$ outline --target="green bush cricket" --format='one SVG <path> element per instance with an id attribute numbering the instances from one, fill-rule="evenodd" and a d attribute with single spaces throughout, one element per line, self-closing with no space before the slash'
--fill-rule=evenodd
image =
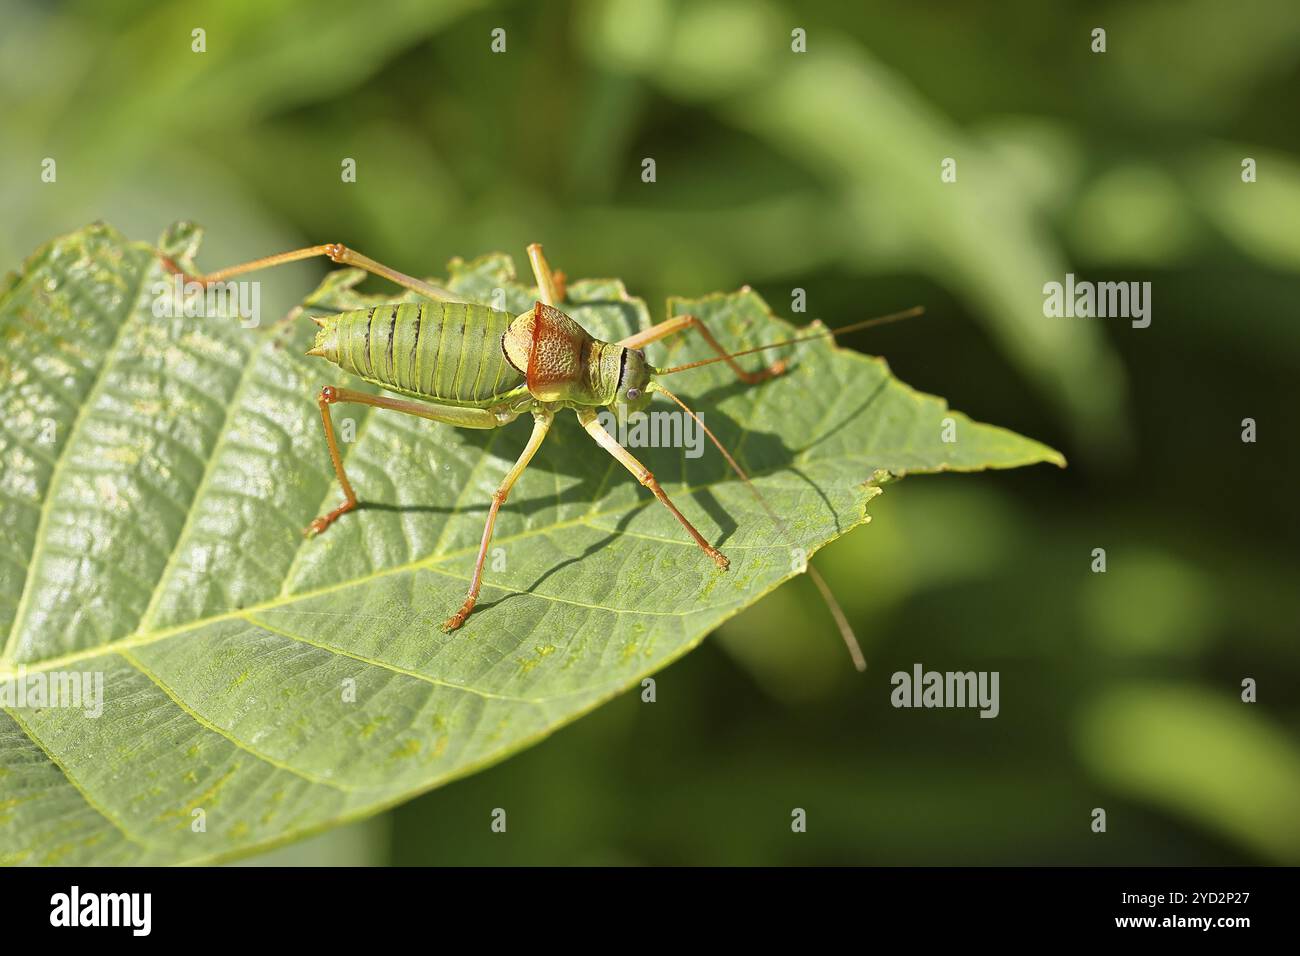
<path id="1" fill-rule="evenodd" d="M 402 398 L 374 395 L 338 386 L 323 386 L 318 399 L 329 455 L 346 500 L 308 525 L 306 535 L 317 535 L 358 505 L 358 498 L 346 474 L 330 411 L 332 405 L 355 402 L 465 428 L 490 429 L 506 425 L 527 411 L 534 421 L 527 445 L 493 494 L 466 599 L 442 627 L 449 632 L 461 627 L 476 605 L 498 511 L 542 444 L 559 410 L 573 408 L 582 428 L 670 511 L 699 547 L 723 571 L 729 560 L 702 536 L 664 491 L 652 473 L 604 429 L 597 415 L 601 409 L 641 412 L 658 392 L 679 406 L 705 433 L 779 526 L 786 529 L 741 467 L 699 416 L 656 378 L 723 361 L 745 384 L 756 384 L 784 372 L 787 363 L 781 359 L 756 372 L 747 371 L 735 360 L 739 357 L 816 338 L 827 337 L 920 314 L 920 307 L 831 330 L 824 330 L 736 352 L 727 352 L 702 321 L 691 315 L 678 315 L 615 342 L 597 340 L 558 307 L 565 299 L 564 275 L 551 269 L 538 243 L 527 249 L 539 296 L 533 308 L 518 315 L 460 299 L 451 291 L 391 269 L 343 245 L 333 242 L 258 259 L 190 279 L 205 285 L 257 270 L 320 256 L 379 275 L 422 296 L 425 302 L 392 304 L 312 318 L 319 326 L 310 355 L 322 357 L 339 368 Z M 698 333 L 717 356 L 664 370 L 648 364 L 643 347 L 689 329 Z M 807 569 L 831 611 L 859 670 L 866 665 L 850 626 L 820 575 L 808 564 Z"/>

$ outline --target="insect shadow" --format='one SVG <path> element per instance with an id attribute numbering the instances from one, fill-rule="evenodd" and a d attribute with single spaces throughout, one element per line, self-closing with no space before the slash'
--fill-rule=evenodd
<path id="1" fill-rule="evenodd" d="M 839 534 L 842 530 L 838 513 L 824 490 L 797 465 L 800 458 L 832 439 L 861 415 L 868 414 L 888 385 L 884 380 L 862 395 L 860 400 L 832 417 L 801 445 L 793 446 L 774 432 L 758 430 L 721 410 L 720 406 L 726 399 L 754 391 L 739 381 L 723 383 L 689 398 L 693 406 L 701 411 L 707 424 L 753 477 L 782 471 L 801 478 L 821 502 Z M 528 516 L 547 508 L 591 502 L 620 483 L 635 484 L 635 479 L 611 458 L 607 458 L 577 426 L 568 410 L 559 413 L 555 428 L 529 468 L 528 474 L 550 474 L 564 480 L 565 488 L 554 495 L 513 495 L 504 508 Z M 735 474 L 703 435 L 698 434 L 702 456 L 690 459 L 681 447 L 635 447 L 630 450 L 666 485 L 683 484 L 690 492 L 674 491 L 676 497 L 689 497 L 710 516 L 720 531 L 719 547 L 734 534 L 736 524 L 710 488 L 717 482 L 735 480 Z M 464 447 L 511 462 L 526 439 L 527 428 L 517 423 L 495 431 L 456 430 L 455 435 Z M 357 509 L 398 513 L 457 514 L 485 514 L 491 504 L 489 493 L 474 501 L 459 493 L 456 501 L 398 504 L 363 498 Z M 637 507 L 648 507 L 656 502 L 647 492 Z M 446 427 L 413 422 L 416 428 Z M 863 480 L 870 476 L 870 467 L 864 467 Z"/>
<path id="2" fill-rule="evenodd" d="M 639 489 L 637 480 L 581 430 L 571 411 L 561 411 L 544 445 L 529 466 L 523 480 L 502 510 L 528 516 L 550 508 L 590 503 L 621 486 Z M 688 457 L 683 447 L 639 447 L 632 443 L 628 448 L 654 474 L 676 500 L 690 498 L 706 509 L 725 535 L 734 530 L 734 523 L 708 487 L 722 481 L 735 481 L 735 475 L 702 432 L 694 436 L 700 457 Z M 743 444 L 738 458 L 745 469 L 758 475 L 793 466 L 795 453 L 778 434 L 747 428 L 727 414 L 711 410 L 704 419 L 729 449 Z M 500 460 L 503 471 L 523 447 L 528 435 L 528 428 L 518 421 L 493 432 L 460 430 L 454 436 L 463 448 L 458 454 L 467 459 L 488 454 Z M 491 505 L 490 492 L 486 491 L 470 501 L 471 492 L 455 492 L 455 500 L 397 504 L 363 497 L 356 510 L 453 515 L 484 514 Z M 557 493 L 537 493 L 540 475 L 551 475 L 562 488 Z M 640 505 L 660 507 L 647 491 Z M 416 427 L 445 427 L 417 422 Z M 659 405 L 655 410 L 672 411 Z"/>
<path id="3" fill-rule="evenodd" d="M 738 528 L 733 516 L 714 494 L 711 486 L 718 481 L 736 481 L 735 473 L 710 444 L 704 458 L 688 460 L 679 449 L 637 449 L 638 456 L 665 484 L 681 480 L 691 493 L 676 492 L 673 498 L 681 504 L 688 500 L 704 510 L 719 529 L 714 544 L 723 550 Z M 820 442 L 846 423 L 837 421 L 821 436 L 801 448 L 792 448 L 782 437 L 774 433 L 747 428 L 731 416 L 714 409 L 707 418 L 709 426 L 733 453 L 751 476 L 759 477 L 776 471 L 800 477 L 819 498 L 839 533 L 842 529 L 837 511 L 822 489 L 806 475 L 797 463 L 797 456 Z M 480 601 L 480 608 L 495 607 L 535 592 L 564 569 L 595 556 L 617 541 L 643 508 L 661 507 L 648 493 L 636 505 L 624 511 L 613 528 L 579 552 L 552 565 L 518 593 L 507 593 L 492 601 Z M 609 480 L 633 480 L 612 460 L 613 472 L 600 482 L 585 479 L 562 498 L 587 502 L 601 485 L 607 490 Z M 555 498 L 522 502 L 520 510 L 527 514 L 556 502 Z M 726 397 L 714 393 L 729 391 L 729 386 L 706 394 L 700 402 Z M 568 454 L 559 456 L 561 470 L 573 459 Z M 757 520 L 767 522 L 772 519 L 762 514 Z M 847 412 L 850 417 L 862 409 Z"/>

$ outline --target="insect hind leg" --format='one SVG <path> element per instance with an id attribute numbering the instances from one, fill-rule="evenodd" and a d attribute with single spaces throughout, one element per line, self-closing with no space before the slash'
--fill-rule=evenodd
<path id="1" fill-rule="evenodd" d="M 304 531 L 304 535 L 310 537 L 322 532 L 339 517 L 357 506 L 358 499 L 346 473 L 336 439 L 329 406 L 339 400 L 337 396 L 338 390 L 331 386 L 326 386 L 321 391 L 318 402 L 329 453 L 337 478 L 345 495 L 345 501 L 331 511 L 314 519 Z"/>
<path id="2" fill-rule="evenodd" d="M 171 270 L 204 285 L 225 280 L 254 271 L 323 256 L 338 264 L 356 267 L 382 277 L 435 301 L 463 301 L 454 293 L 444 288 L 400 272 L 374 260 L 340 243 L 328 243 L 264 257 L 197 276 L 187 276 L 177 263 L 165 256 L 161 257 L 165 265 Z"/>
<path id="3" fill-rule="evenodd" d="M 482 408 L 447 406 L 393 398 L 326 385 L 321 391 L 318 401 L 325 435 L 332 464 L 345 497 L 344 502 L 332 510 L 318 517 L 305 529 L 304 534 L 309 537 L 323 532 L 338 518 L 357 507 L 358 499 L 345 471 L 343 460 L 337 443 L 329 406 L 342 402 L 360 404 L 387 409 L 460 427 L 483 429 L 494 428 L 509 423 L 516 415 Z"/>

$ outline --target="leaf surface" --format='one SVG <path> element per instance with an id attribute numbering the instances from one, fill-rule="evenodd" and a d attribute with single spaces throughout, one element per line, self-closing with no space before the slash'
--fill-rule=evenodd
<path id="1" fill-rule="evenodd" d="M 690 650 L 714 627 L 801 570 L 801 558 L 866 520 L 865 506 L 891 475 L 1064 462 L 1052 449 L 1002 429 L 973 422 L 891 377 L 884 362 L 817 341 L 795 347 L 789 374 L 754 389 L 739 384 L 718 365 L 671 378 L 748 469 L 790 529 L 780 532 L 710 447 L 634 448 L 690 519 L 732 559 L 730 572 L 717 571 L 668 514 L 564 413 L 500 515 L 480 606 L 461 630 L 447 636 L 437 626 L 463 599 L 491 494 L 526 442 L 528 418 L 492 432 L 464 431 L 368 407 L 335 406 L 348 472 L 365 505 L 310 541 L 301 529 L 342 497 L 328 464 L 315 397 L 323 384 L 358 384 L 323 361 L 305 356 L 315 326 L 301 318 L 249 329 L 230 317 L 156 316 L 159 284 L 170 280 L 154 249 L 97 225 L 47 244 L 0 288 L 0 441 L 4 550 L 0 563 L 0 677 L 8 677 L 0 720 L 0 860 L 12 863 L 170 863 L 224 860 L 373 813 L 524 748 Z M 695 312 L 732 348 L 792 334 L 751 290 L 670 302 L 672 312 Z M 651 323 L 649 312 L 615 280 L 572 282 L 567 310 L 596 336 L 614 338 Z M 452 262 L 448 285 L 468 297 L 522 311 L 534 300 L 506 255 Z M 102 714 L 18 695 L 74 675 L 102 676 Z M 358 295 L 357 272 L 334 272 L 308 302 L 317 314 L 400 297 Z M 689 335 L 647 350 L 660 367 L 708 355 Z M 162 252 L 190 263 L 199 243 L 198 230 L 177 226 L 161 241 Z M 812 614 L 833 639 L 830 619 Z"/>

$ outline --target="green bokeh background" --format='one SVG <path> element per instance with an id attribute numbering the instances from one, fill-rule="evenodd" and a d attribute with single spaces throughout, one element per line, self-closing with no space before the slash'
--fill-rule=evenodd
<path id="1" fill-rule="evenodd" d="M 1071 468 L 906 480 L 873 503 L 874 521 L 817 558 L 862 636 L 872 667 L 855 674 L 811 585 L 801 578 L 751 609 L 659 677 L 654 705 L 631 693 L 521 755 L 369 821 L 254 859 L 254 863 L 1194 864 L 1300 863 L 1300 768 L 1295 379 L 1300 372 L 1300 9 L 1293 1 L 1065 4 L 632 2 L 460 2 L 56 3 L 0 1 L 0 267 L 12 268 L 42 241 L 100 218 L 141 239 L 184 217 L 208 227 L 202 263 L 210 268 L 301 245 L 340 240 L 405 271 L 439 275 L 447 259 L 540 242 L 570 276 L 620 276 L 660 314 L 665 297 L 752 285 L 788 316 L 793 288 L 807 290 L 808 313 L 833 325 L 923 302 L 928 318 L 852 337 L 853 346 L 886 356 L 899 377 L 973 415 L 1062 448 Z M 936 670 L 1000 670 L 1001 716 L 891 708 L 889 676 L 918 662 Z M 1070 271 L 1084 279 L 1152 281 L 1152 323 L 1043 317 L 1041 285 Z M 262 275 L 263 308 L 284 312 L 325 270 L 311 262 Z M 1242 679 L 1258 681 L 1259 703 L 1240 702 Z M 494 807 L 508 810 L 508 833 L 488 829 Z M 790 832 L 793 807 L 808 811 L 808 833 Z M 1107 53 L 1090 52 L 1092 28 L 1107 29 Z M 808 53 L 790 52 L 793 28 L 807 30 Z M 944 157 L 957 160 L 957 183 L 939 182 Z M 1242 158 L 1257 160 L 1258 182 L 1241 182 Z M 43 158 L 57 160 L 57 183 L 40 182 Z M 1092 549 L 1106 549 L 1108 572 L 1091 573 Z M 340 181 L 344 157 L 357 160 L 357 183 Z M 491 30 L 506 29 L 507 52 L 491 53 Z M 191 52 L 191 30 L 206 29 L 207 53 Z M 1107 833 L 1089 829 L 1095 807 L 1107 810 Z M 1245 417 L 1257 420 L 1258 442 L 1240 440 Z M 641 182 L 643 158 L 656 159 L 657 182 Z"/>

